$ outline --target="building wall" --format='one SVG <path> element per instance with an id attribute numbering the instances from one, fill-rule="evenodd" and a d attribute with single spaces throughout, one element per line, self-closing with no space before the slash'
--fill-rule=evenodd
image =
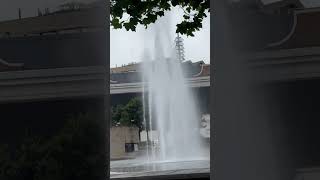
<path id="1" fill-rule="evenodd" d="M 106 64 L 105 45 L 105 34 L 104 30 L 99 32 L 86 32 L 80 33 L 80 32 L 68 34 L 54 34 L 29 37 L 20 37 L 0 39 L 0 58 L 10 63 L 24 63 L 24 70 L 33 69 L 40 69 L 57 68 L 72 67 L 95 66 L 103 66 Z"/>
<path id="2" fill-rule="evenodd" d="M 128 65 L 119 67 L 115 67 L 110 69 L 111 73 L 119 73 L 134 72 L 139 71 L 140 65 L 141 64 L 130 64 Z"/>
<path id="3" fill-rule="evenodd" d="M 320 133 L 319 129 L 320 123 L 319 119 L 320 117 L 320 93 L 320 79 L 313 79 L 311 80 L 303 80 L 291 82 L 284 82 L 280 84 L 276 84 L 272 87 L 268 87 L 268 91 L 272 96 L 272 104 L 268 104 L 268 108 L 269 112 L 274 114 L 277 113 L 275 116 L 281 117 L 278 119 L 272 119 L 270 123 L 273 128 L 273 133 L 279 142 L 279 146 L 281 145 L 286 152 L 285 153 L 291 161 L 291 164 L 296 168 L 316 167 L 320 166 L 320 145 L 319 141 Z"/>
<path id="4" fill-rule="evenodd" d="M 111 159 L 121 158 L 125 156 L 126 155 L 125 148 L 125 144 L 128 143 L 135 143 L 135 144 L 139 143 L 139 129 L 135 127 L 112 127 L 110 131 L 110 155 Z"/>

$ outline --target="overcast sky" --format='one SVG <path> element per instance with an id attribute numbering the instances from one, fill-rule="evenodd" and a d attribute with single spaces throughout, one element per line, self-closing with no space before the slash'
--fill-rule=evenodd
<path id="1" fill-rule="evenodd" d="M 136 32 L 129 32 L 125 30 L 111 29 L 110 39 L 111 49 L 110 48 L 111 58 L 110 65 L 111 67 L 118 66 L 132 62 L 137 62 L 141 61 L 145 49 L 148 48 L 152 56 L 154 51 L 154 40 L 155 36 L 154 32 L 155 28 L 159 28 L 159 27 L 152 25 L 147 29 L 142 26 L 138 27 Z M 182 36 L 184 40 L 185 56 L 185 60 L 198 61 L 202 60 L 210 64 L 210 17 L 208 16 L 203 23 L 203 27 L 200 31 L 196 32 L 194 37 L 190 37 Z M 174 43 L 174 39 L 176 36 L 175 29 L 176 31 L 176 24 L 182 20 L 182 10 L 176 9 L 166 14 L 167 18 L 172 22 L 168 22 L 160 27 L 161 31 L 167 31 L 170 33 L 172 44 Z"/>

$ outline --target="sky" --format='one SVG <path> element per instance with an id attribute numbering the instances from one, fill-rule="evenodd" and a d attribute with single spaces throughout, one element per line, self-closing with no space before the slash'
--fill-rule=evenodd
<path id="1" fill-rule="evenodd" d="M 176 24 L 182 20 L 182 10 L 176 8 L 170 12 L 166 13 L 165 18 L 169 21 L 164 24 L 160 25 L 152 25 L 146 29 L 142 26 L 138 26 L 137 31 L 135 32 L 123 30 L 115 29 L 111 28 L 110 37 L 110 66 L 112 67 L 119 66 L 133 62 L 140 62 L 146 49 L 148 49 L 152 56 L 154 55 L 155 29 L 162 31 L 166 31 L 170 33 L 172 44 L 174 44 L 174 39 L 176 36 L 175 29 L 176 31 Z M 203 27 L 200 31 L 196 32 L 194 37 L 181 36 L 184 41 L 185 55 L 185 59 L 193 61 L 193 62 L 202 60 L 206 63 L 210 63 L 210 18 L 208 14 L 208 17 L 204 19 Z"/>

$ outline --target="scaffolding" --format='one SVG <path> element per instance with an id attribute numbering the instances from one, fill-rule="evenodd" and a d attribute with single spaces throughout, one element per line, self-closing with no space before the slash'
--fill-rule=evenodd
<path id="1" fill-rule="evenodd" d="M 178 60 L 181 62 L 185 61 L 184 49 L 183 40 L 178 33 L 177 36 L 175 39 L 175 43 L 177 55 Z"/>

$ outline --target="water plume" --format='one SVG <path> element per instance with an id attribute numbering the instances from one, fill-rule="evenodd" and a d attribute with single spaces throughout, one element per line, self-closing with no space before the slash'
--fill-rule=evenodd
<path id="1" fill-rule="evenodd" d="M 148 98 L 148 102 L 144 100 L 144 109 L 149 116 L 145 119 L 145 123 L 151 128 L 154 127 L 158 133 L 158 146 L 148 144 L 148 151 L 147 155 L 149 160 L 168 161 L 180 161 L 197 160 L 205 158 L 203 152 L 203 148 L 201 142 L 199 130 L 200 116 L 193 96 L 185 78 L 182 67 L 175 50 L 174 41 L 170 34 L 170 30 L 166 28 L 170 23 L 170 16 L 166 15 L 165 17 L 160 19 L 153 27 L 155 37 L 154 40 L 154 56 L 152 60 L 150 56 L 145 56 L 142 70 L 143 72 L 143 79 L 147 84 L 143 90 L 143 99 Z M 150 53 L 145 52 L 146 55 Z"/>

